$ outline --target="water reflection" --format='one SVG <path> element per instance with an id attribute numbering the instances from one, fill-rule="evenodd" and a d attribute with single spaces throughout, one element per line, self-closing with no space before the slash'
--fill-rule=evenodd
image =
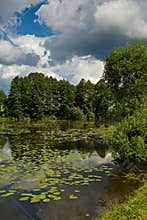
<path id="1" fill-rule="evenodd" d="M 10 143 L 8 137 L 6 137 L 6 141 L 4 145 L 2 147 L 1 145 L 0 152 L 0 162 L 4 161 L 8 161 L 12 159 L 11 148 L 10 147 Z"/>
<path id="2" fill-rule="evenodd" d="M 100 201 L 105 201 L 104 208 L 109 207 L 111 200 L 120 200 L 135 188 L 132 182 L 122 181 L 125 178 L 117 175 L 122 172 L 113 162 L 111 150 L 101 142 L 98 141 L 98 137 L 94 138 L 92 129 L 87 131 L 92 133 L 92 138 L 88 138 L 82 134 L 81 127 L 77 132 L 77 126 L 82 126 L 82 130 L 85 125 L 87 130 L 88 125 L 76 124 L 76 131 L 73 124 L 69 123 L 64 123 L 54 124 L 54 123 L 42 125 L 37 124 L 33 125 L 22 125 L 14 129 L 14 125 L 9 125 L 13 132 L 0 136 L 0 145 L 1 143 L 0 153 L 0 218 L 5 220 L 10 219 L 17 219 L 16 213 L 19 212 L 19 219 L 62 220 L 68 219 L 69 220 L 78 219 L 80 220 L 91 219 L 100 213 L 101 207 Z M 116 178 L 110 174 L 116 174 Z M 135 184 L 137 185 L 136 179 Z"/>

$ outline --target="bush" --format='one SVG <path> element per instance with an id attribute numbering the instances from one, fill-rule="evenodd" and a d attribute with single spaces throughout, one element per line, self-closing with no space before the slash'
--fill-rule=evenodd
<path id="1" fill-rule="evenodd" d="M 79 107 L 73 107 L 71 110 L 70 115 L 70 119 L 73 120 L 86 120 L 86 117 L 83 112 Z"/>
<path id="2" fill-rule="evenodd" d="M 147 160 L 147 109 L 145 109 L 141 111 L 137 111 L 131 116 L 129 116 L 123 119 L 116 127 L 114 131 L 111 135 L 106 138 L 107 143 L 112 145 L 114 149 L 119 155 L 121 159 L 125 159 L 127 158 L 131 160 L 135 160 L 139 162 L 146 162 Z"/>
<path id="3" fill-rule="evenodd" d="M 95 114 L 93 112 L 89 111 L 86 116 L 87 116 L 87 121 L 95 121 Z"/>
<path id="4" fill-rule="evenodd" d="M 45 116 L 40 120 L 44 122 L 52 121 L 56 121 L 57 120 L 56 116 L 52 115 L 53 116 L 46 116 L 45 118 Z"/>

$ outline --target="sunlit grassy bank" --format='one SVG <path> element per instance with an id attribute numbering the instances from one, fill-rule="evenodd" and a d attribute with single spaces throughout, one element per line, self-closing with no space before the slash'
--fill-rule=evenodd
<path id="1" fill-rule="evenodd" d="M 128 201 L 125 203 L 113 206 L 111 211 L 108 211 L 98 218 L 96 220 L 133 220 L 133 219 L 138 220 L 146 220 L 147 218 L 147 180 L 144 185 L 135 192 L 133 196 L 129 197 Z"/>

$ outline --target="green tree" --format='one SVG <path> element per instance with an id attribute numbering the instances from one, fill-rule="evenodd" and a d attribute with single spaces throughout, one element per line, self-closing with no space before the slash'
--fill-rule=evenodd
<path id="1" fill-rule="evenodd" d="M 45 101 L 44 92 L 45 94 L 44 85 L 44 75 L 41 73 L 31 73 L 30 75 L 29 73 L 28 79 L 30 84 L 31 90 L 31 102 L 29 107 L 30 114 L 30 118 L 35 119 L 41 119 L 43 117 L 44 113 L 44 107 Z"/>
<path id="2" fill-rule="evenodd" d="M 8 111 L 8 115 L 12 117 L 14 117 L 18 119 L 19 119 L 23 116 L 22 101 L 21 97 L 22 93 L 21 95 L 22 87 L 22 81 L 18 76 L 14 78 L 11 83 L 11 87 L 9 92 L 7 104 Z"/>
<path id="3" fill-rule="evenodd" d="M 90 110 L 91 113 L 92 112 L 94 111 L 93 105 L 94 97 L 94 84 L 92 84 L 88 79 L 87 83 L 83 78 L 77 86 L 76 89 L 75 104 L 76 106 L 81 108 L 83 111 L 86 116 Z"/>
<path id="4" fill-rule="evenodd" d="M 60 104 L 60 109 L 58 113 L 58 116 L 62 119 L 69 119 L 69 117 L 70 109 L 73 108 L 75 100 L 75 87 L 69 83 L 70 82 L 64 80 L 60 80 L 59 83 L 59 95 L 58 100 Z"/>
<path id="5" fill-rule="evenodd" d="M 5 105 L 6 101 L 6 96 L 3 90 L 0 90 L 0 116 L 4 116 L 5 112 L 5 107 L 6 109 Z"/>
<path id="6" fill-rule="evenodd" d="M 79 121 L 86 120 L 86 117 L 83 112 L 79 107 L 73 107 L 70 112 L 70 118 L 69 119 L 73 120 L 77 121 L 75 120 L 81 120 Z"/>
<path id="7" fill-rule="evenodd" d="M 94 108 L 95 114 L 97 119 L 102 119 L 106 118 L 105 119 L 109 117 L 109 112 L 112 111 L 113 111 L 113 94 L 111 88 L 107 85 L 109 84 L 105 83 L 104 79 L 101 79 L 95 86 L 94 104 Z"/>
<path id="8" fill-rule="evenodd" d="M 114 49 L 106 59 L 106 61 L 104 73 L 104 78 L 109 87 L 111 88 L 114 95 L 114 103 L 118 112 L 123 116 L 130 114 L 134 111 L 134 108 L 137 109 L 140 107 L 140 100 L 145 96 L 147 85 L 147 45 L 144 43 L 132 43 L 126 47 L 115 49 Z"/>

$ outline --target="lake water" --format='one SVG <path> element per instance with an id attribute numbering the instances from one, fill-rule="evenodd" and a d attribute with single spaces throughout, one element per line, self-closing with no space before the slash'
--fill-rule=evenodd
<path id="1" fill-rule="evenodd" d="M 104 210 L 110 207 L 112 203 L 122 201 L 136 188 L 140 185 L 140 179 L 132 175 L 128 174 L 124 168 L 114 162 L 112 154 L 112 150 L 105 146 L 95 132 L 96 128 L 94 124 L 88 124 L 77 122 L 60 122 L 56 123 L 35 123 L 29 124 L 17 123 L 1 123 L 0 126 L 0 219 L 5 220 L 23 220 L 27 219 L 42 220 L 81 220 L 92 219 L 100 214 Z M 89 136 L 86 136 L 88 131 Z"/>

